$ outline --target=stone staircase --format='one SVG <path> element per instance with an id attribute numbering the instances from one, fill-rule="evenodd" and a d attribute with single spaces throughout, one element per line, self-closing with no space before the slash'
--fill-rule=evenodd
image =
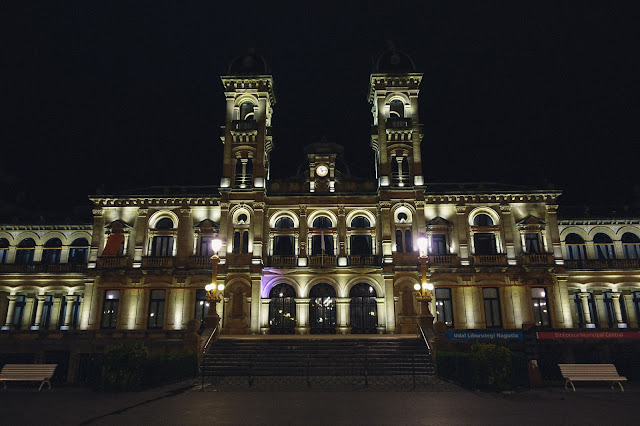
<path id="1" fill-rule="evenodd" d="M 300 385 L 310 387 L 360 386 L 369 387 L 377 385 L 406 388 L 425 382 L 432 383 L 435 369 L 432 359 L 423 340 L 415 338 L 355 338 L 291 338 L 270 339 L 266 338 L 221 338 L 211 345 L 201 364 L 202 382 L 218 386 L 233 384 L 241 386 L 256 387 L 279 384 L 286 387 Z"/>

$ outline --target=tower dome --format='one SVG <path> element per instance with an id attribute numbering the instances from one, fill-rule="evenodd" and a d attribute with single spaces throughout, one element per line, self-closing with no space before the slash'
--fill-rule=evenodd
<path id="1" fill-rule="evenodd" d="M 252 47 L 246 54 L 238 56 L 231 61 L 228 70 L 228 75 L 265 75 L 270 73 L 269 68 L 263 56 L 257 53 Z"/>
<path id="2" fill-rule="evenodd" d="M 374 59 L 373 68 L 373 73 L 398 73 L 415 72 L 416 70 L 415 65 L 411 57 L 404 52 L 397 49 L 393 43 L 389 42 L 386 48 Z"/>

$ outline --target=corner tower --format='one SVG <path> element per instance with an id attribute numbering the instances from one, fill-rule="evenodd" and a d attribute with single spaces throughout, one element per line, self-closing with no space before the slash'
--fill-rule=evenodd
<path id="1" fill-rule="evenodd" d="M 379 187 L 401 187 L 422 186 L 425 182 L 422 174 L 420 145 L 423 137 L 418 112 L 418 97 L 422 74 L 416 72 L 412 58 L 390 45 L 374 60 L 373 71 L 370 77 L 369 101 L 372 105 L 373 123 L 371 138 L 371 145 L 376 157 L 376 175 Z"/>
<path id="2" fill-rule="evenodd" d="M 230 64 L 227 75 L 220 77 L 224 86 L 227 107 L 222 139 L 224 146 L 222 178 L 220 188 L 264 188 L 269 177 L 269 156 L 272 149 L 271 120 L 275 98 L 273 87 L 273 78 L 263 57 L 251 50 L 246 54 L 236 58 Z"/>

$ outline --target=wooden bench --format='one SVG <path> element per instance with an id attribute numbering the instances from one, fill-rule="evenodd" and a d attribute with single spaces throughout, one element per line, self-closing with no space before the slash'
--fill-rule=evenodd
<path id="1" fill-rule="evenodd" d="M 625 391 L 620 381 L 627 381 L 626 377 L 620 376 L 613 364 L 558 364 L 562 375 L 565 380 L 565 389 L 568 389 L 567 385 L 570 383 L 575 393 L 574 381 L 603 381 L 610 382 L 612 390 L 614 387 L 614 382 L 618 384 L 622 392 Z"/>
<path id="2" fill-rule="evenodd" d="M 49 390 L 51 387 L 50 380 L 58 364 L 6 364 L 0 373 L 0 381 L 3 385 L 3 389 L 7 388 L 6 381 L 40 381 L 41 383 L 38 391 L 40 391 L 45 383 L 48 385 Z"/>

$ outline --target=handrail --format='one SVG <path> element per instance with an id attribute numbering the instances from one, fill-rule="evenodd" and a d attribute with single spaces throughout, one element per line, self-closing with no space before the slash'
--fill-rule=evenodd
<path id="1" fill-rule="evenodd" d="M 421 325 L 419 324 L 418 323 L 417 328 L 419 333 L 418 337 L 420 337 L 421 336 L 427 347 L 429 354 L 431 354 L 431 348 L 425 334 L 423 329 Z"/>
<path id="2" fill-rule="evenodd" d="M 205 344 L 204 346 L 203 344 L 202 354 L 204 355 L 206 354 L 211 343 L 218 330 L 218 326 L 216 326 L 213 330 L 213 331 L 209 336 Z"/>

